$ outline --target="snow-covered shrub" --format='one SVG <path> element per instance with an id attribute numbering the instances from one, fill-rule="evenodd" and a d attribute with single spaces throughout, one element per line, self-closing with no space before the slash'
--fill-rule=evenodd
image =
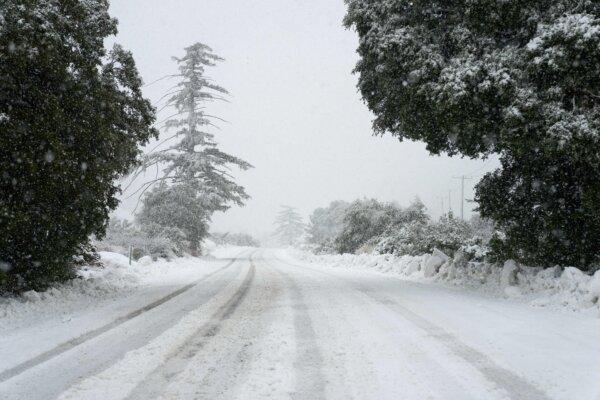
<path id="1" fill-rule="evenodd" d="M 433 252 L 436 248 L 447 254 L 451 255 L 468 243 L 473 237 L 473 230 L 469 224 L 450 215 L 441 218 L 436 222 L 413 221 L 402 226 L 397 230 L 382 238 L 375 249 L 380 253 L 390 253 L 398 255 L 420 255 Z"/>
<path id="2" fill-rule="evenodd" d="M 336 250 L 340 253 L 353 253 L 364 244 L 376 242 L 380 236 L 401 220 L 401 210 L 399 206 L 393 203 L 383 203 L 373 199 L 355 200 L 348 208 L 344 217 L 342 230 L 336 238 L 335 243 Z"/>
<path id="3" fill-rule="evenodd" d="M 183 254 L 187 247 L 183 233 L 175 228 L 167 228 L 154 224 L 150 224 L 144 225 L 142 229 L 135 226 L 128 221 L 116 219 L 111 219 L 107 228 L 106 236 L 100 241 L 95 241 L 94 246 L 100 251 L 108 251 L 128 255 L 131 246 L 133 259 L 137 259 L 143 256 L 148 255 L 154 258 L 161 257 L 170 257 Z"/>
<path id="4" fill-rule="evenodd" d="M 357 200 L 348 207 L 344 218 L 342 230 L 335 240 L 336 250 L 341 253 L 354 253 L 362 246 L 363 250 L 369 248 L 373 249 L 380 241 L 384 240 L 394 233 L 400 231 L 405 226 L 411 224 L 424 224 L 428 219 L 424 205 L 417 197 L 406 210 L 394 203 L 383 203 L 373 199 Z"/>
<path id="5" fill-rule="evenodd" d="M 143 249 L 145 250 L 145 254 L 148 254 L 155 258 L 160 257 L 169 258 L 175 256 L 179 256 L 185 253 L 189 247 L 189 245 L 184 231 L 176 227 L 167 226 L 163 226 L 156 224 L 149 223 L 142 226 L 142 232 L 145 238 L 145 243 Z"/>
<path id="6" fill-rule="evenodd" d="M 198 193 L 196 188 L 189 184 L 168 185 L 163 183 L 155 187 L 144 196 L 142 209 L 136 216 L 136 221 L 143 230 L 149 232 L 149 236 L 155 238 L 170 238 L 185 246 L 185 251 L 195 255 L 200 251 L 200 243 L 208 234 L 208 224 L 211 212 L 204 204 L 205 199 Z M 182 235 L 185 239 L 181 240 L 178 235 Z"/>

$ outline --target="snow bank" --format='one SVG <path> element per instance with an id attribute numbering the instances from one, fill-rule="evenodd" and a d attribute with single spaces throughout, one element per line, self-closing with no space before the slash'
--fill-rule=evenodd
<path id="1" fill-rule="evenodd" d="M 130 289 L 139 284 L 139 278 L 129 266 L 127 257 L 120 254 L 107 252 L 100 252 L 101 260 L 103 267 L 85 267 L 79 271 L 79 278 L 54 286 L 43 292 L 29 291 L 17 297 L 0 297 L 0 327 L 14 326 L 17 320 L 21 321 L 34 316 L 42 317 L 58 310 L 68 313 L 75 309 L 79 309 L 92 305 L 100 299 L 105 299 L 125 295 Z"/>
<path id="2" fill-rule="evenodd" d="M 570 267 L 563 270 L 556 268 L 545 269 L 522 266 L 511 260 L 501 266 L 480 262 L 468 262 L 460 252 L 451 259 L 436 249 L 433 254 L 427 254 L 420 256 L 395 256 L 388 254 L 370 254 L 316 255 L 305 251 L 287 250 L 281 252 L 280 257 L 316 265 L 331 267 L 370 270 L 410 280 L 427 283 L 436 283 L 479 291 L 491 296 L 515 299 L 540 307 L 552 307 L 587 313 L 600 317 L 600 271 L 590 276 L 575 268 Z"/>
<path id="3" fill-rule="evenodd" d="M 0 331 L 26 324 L 32 320 L 58 313 L 69 315 L 75 311 L 94 307 L 103 300 L 120 299 L 133 295 L 143 289 L 153 286 L 172 286 L 188 284 L 203 275 L 210 261 L 191 257 L 183 257 L 169 261 L 160 259 L 154 262 L 150 257 L 140 259 L 138 263 L 133 260 L 130 266 L 128 257 L 118 253 L 110 252 L 99 252 L 102 266 L 91 266 L 82 268 L 78 272 L 79 278 L 56 285 L 43 292 L 30 291 L 14 297 L 0 297 Z M 233 249 L 231 253 L 239 254 Z"/>

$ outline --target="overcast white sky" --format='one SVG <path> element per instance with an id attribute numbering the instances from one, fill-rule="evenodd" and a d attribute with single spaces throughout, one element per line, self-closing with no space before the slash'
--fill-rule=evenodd
<path id="1" fill-rule="evenodd" d="M 197 41 L 207 44 L 226 60 L 209 74 L 231 92 L 231 103 L 215 104 L 210 111 L 228 120 L 216 134 L 223 149 L 252 163 L 256 168 L 238 174 L 240 183 L 244 185 L 252 198 L 244 208 L 234 208 L 214 218 L 213 230 L 243 231 L 263 236 L 271 231 L 273 218 L 280 204 L 295 206 L 306 218 L 313 209 L 336 199 L 352 200 L 366 196 L 407 205 L 417 194 L 435 216 L 441 214 L 441 196 L 447 209 L 450 190 L 454 212 L 459 212 L 460 182 L 452 176 L 467 174 L 476 178 L 466 182 L 466 197 L 472 198 L 472 187 L 483 173 L 493 168 L 495 162 L 430 156 L 422 143 L 401 142 L 391 137 L 373 137 L 371 126 L 372 115 L 362 102 L 356 88 L 357 76 L 350 74 L 356 62 L 357 36 L 342 26 L 345 7 L 343 0 L 263 0 L 253 1 L 231 0 L 111 0 L 111 14 L 119 19 L 119 34 L 116 41 L 133 52 L 139 70 L 147 83 L 177 70 L 171 56 L 182 55 L 183 48 Z M 174 82 L 164 81 L 144 88 L 146 95 L 154 101 L 159 99 Z M 130 199 L 125 201 L 117 213 L 123 217 L 129 216 L 133 207 Z"/>

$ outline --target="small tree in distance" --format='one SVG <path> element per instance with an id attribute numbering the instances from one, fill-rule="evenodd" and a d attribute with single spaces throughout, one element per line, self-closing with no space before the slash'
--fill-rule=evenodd
<path id="1" fill-rule="evenodd" d="M 297 212 L 295 208 L 288 206 L 281 206 L 281 209 L 278 214 L 275 221 L 276 229 L 274 235 L 281 244 L 291 246 L 297 244 L 305 231 L 305 227 L 301 215 Z"/>

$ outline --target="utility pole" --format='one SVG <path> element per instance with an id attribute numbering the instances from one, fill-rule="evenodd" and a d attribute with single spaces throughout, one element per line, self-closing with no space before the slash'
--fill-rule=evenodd
<path id="1" fill-rule="evenodd" d="M 441 216 L 443 217 L 444 213 L 445 215 L 444 200 L 444 196 L 436 196 L 437 198 L 441 200 Z"/>
<path id="2" fill-rule="evenodd" d="M 453 177 L 453 179 L 460 179 L 461 181 L 461 219 L 464 220 L 464 198 L 465 200 L 464 191 L 464 186 L 465 180 L 470 180 L 473 178 L 462 175 L 457 177 Z"/>

